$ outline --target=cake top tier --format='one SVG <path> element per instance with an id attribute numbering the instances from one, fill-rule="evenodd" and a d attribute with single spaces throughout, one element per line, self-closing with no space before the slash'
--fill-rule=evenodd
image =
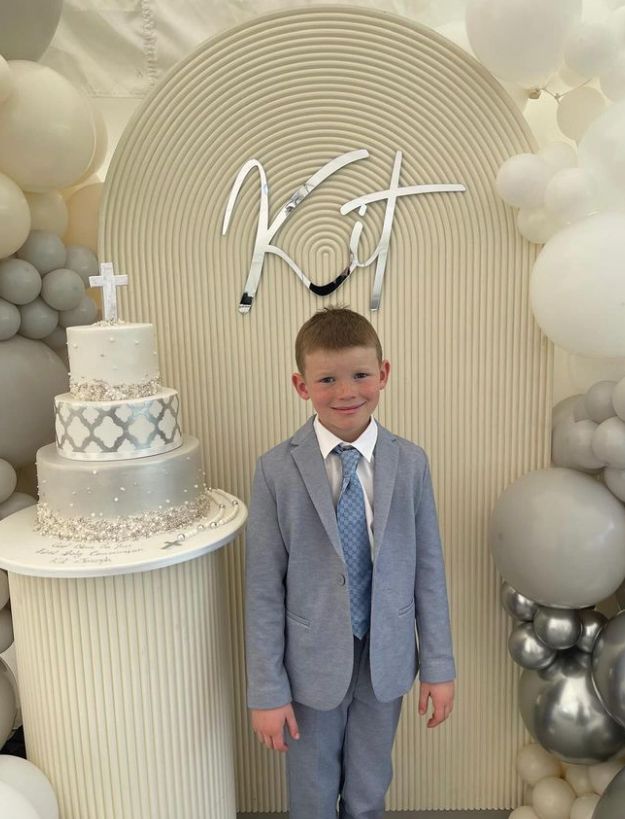
<path id="1" fill-rule="evenodd" d="M 110 322 L 106 321 L 91 325 L 66 328 L 70 370 L 70 390 L 73 396 L 85 400 L 116 400 L 151 396 L 159 390 L 159 368 L 154 329 L 153 324 L 143 323 Z"/>

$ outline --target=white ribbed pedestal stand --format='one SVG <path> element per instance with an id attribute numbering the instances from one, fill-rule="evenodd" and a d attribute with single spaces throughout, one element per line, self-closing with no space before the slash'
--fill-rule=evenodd
<path id="1" fill-rule="evenodd" d="M 148 544 L 142 555 L 125 556 L 117 567 L 109 555 L 104 565 L 86 567 L 84 551 L 74 560 L 55 543 L 42 550 L 41 537 L 33 534 L 33 508 L 22 511 L 0 523 L 0 566 L 8 569 L 23 719 L 28 758 L 48 775 L 59 800 L 61 819 L 233 819 L 235 815 L 231 697 L 231 674 L 220 548 L 234 538 L 243 525 L 247 513 L 241 503 L 236 517 L 220 528 L 206 530 L 185 543 L 163 547 L 163 537 Z"/>

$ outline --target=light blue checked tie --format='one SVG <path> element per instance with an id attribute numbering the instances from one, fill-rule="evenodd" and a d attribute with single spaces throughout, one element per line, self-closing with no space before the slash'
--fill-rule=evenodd
<path id="1" fill-rule="evenodd" d="M 341 457 L 342 467 L 342 484 L 336 512 L 338 528 L 349 579 L 350 609 L 353 632 L 356 637 L 361 638 L 368 632 L 370 620 L 372 561 L 365 512 L 364 492 L 356 471 L 362 453 L 353 447 L 345 448 L 338 446 L 333 450 Z"/>

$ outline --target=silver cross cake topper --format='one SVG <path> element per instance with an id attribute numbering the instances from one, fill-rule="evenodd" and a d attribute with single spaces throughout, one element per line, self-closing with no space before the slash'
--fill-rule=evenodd
<path id="1" fill-rule="evenodd" d="M 114 275 L 114 267 L 112 262 L 104 262 L 100 264 L 100 276 L 89 276 L 89 282 L 92 287 L 103 287 L 103 317 L 105 321 L 116 321 L 118 317 L 117 312 L 117 302 L 116 287 L 128 284 L 128 275 Z"/>

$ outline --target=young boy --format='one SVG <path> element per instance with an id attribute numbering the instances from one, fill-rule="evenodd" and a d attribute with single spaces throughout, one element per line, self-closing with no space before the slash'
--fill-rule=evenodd
<path id="1" fill-rule="evenodd" d="M 301 327 L 296 340 L 297 371 L 291 380 L 300 398 L 311 401 L 316 414 L 294 436 L 260 457 L 255 474 L 247 532 L 246 617 L 248 700 L 254 734 L 269 748 L 286 752 L 290 819 L 335 819 L 338 806 L 341 819 L 380 819 L 384 812 L 384 798 L 392 777 L 391 751 L 404 693 L 410 689 L 420 665 L 419 713 L 425 715 L 430 699 L 434 710 L 427 727 L 439 725 L 452 711 L 455 675 L 443 562 L 429 468 L 424 450 L 379 426 L 372 416 L 391 370 L 374 328 L 365 318 L 346 308 L 333 308 L 317 313 Z"/>

